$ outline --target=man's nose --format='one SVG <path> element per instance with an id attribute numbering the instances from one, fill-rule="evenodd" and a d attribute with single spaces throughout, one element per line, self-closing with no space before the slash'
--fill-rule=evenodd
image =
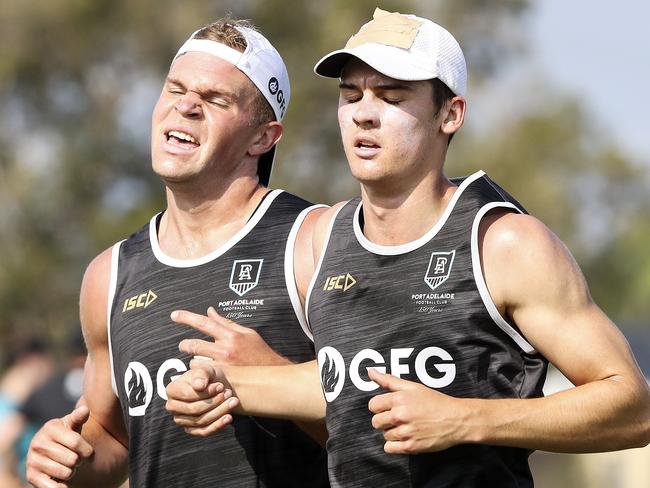
<path id="1" fill-rule="evenodd" d="M 175 104 L 175 108 L 179 113 L 185 117 L 194 118 L 201 116 L 203 107 L 201 98 L 196 92 L 188 91 L 180 97 Z"/>
<path id="2" fill-rule="evenodd" d="M 355 111 L 353 114 L 353 120 L 356 125 L 362 127 L 378 127 L 380 118 L 379 117 L 378 103 L 380 102 L 373 94 L 365 93 L 361 99 L 356 102 L 355 107 Z"/>

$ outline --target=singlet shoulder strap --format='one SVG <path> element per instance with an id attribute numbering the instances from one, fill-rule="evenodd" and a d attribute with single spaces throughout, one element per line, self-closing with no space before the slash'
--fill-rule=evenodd
<path id="1" fill-rule="evenodd" d="M 316 267 L 308 288 L 305 300 L 305 319 L 306 325 L 305 332 L 309 338 L 313 341 L 313 333 L 309 321 L 309 304 L 313 288 L 320 272 L 324 259 L 330 245 L 332 233 L 336 223 L 350 217 L 354 212 L 359 202 L 360 198 L 356 198 L 349 201 L 337 209 L 330 222 L 327 230 L 317 266 Z"/>
<path id="2" fill-rule="evenodd" d="M 118 393 L 114 370 L 114 366 L 111 336 L 111 323 L 113 304 L 117 287 L 118 277 L 118 269 L 120 249 L 125 240 L 123 240 L 113 245 L 111 255 L 111 266 L 107 304 L 106 325 L 107 323 L 107 335 L 109 355 L 109 361 L 111 373 L 111 382 L 112 390 L 117 398 Z"/>
<path id="3" fill-rule="evenodd" d="M 313 337 L 307 322 L 305 313 L 299 295 L 295 278 L 294 253 L 296 241 L 299 229 L 307 216 L 310 212 L 318 208 L 326 208 L 327 205 L 318 204 L 303 209 L 295 220 L 288 237 L 285 252 L 284 267 L 286 284 L 290 300 L 295 314 L 300 324 L 302 329 L 309 339 L 313 341 Z"/>

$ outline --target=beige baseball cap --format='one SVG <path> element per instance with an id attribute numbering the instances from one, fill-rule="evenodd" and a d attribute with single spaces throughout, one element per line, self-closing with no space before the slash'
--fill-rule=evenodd
<path id="1" fill-rule="evenodd" d="M 314 67 L 315 73 L 324 77 L 339 78 L 343 68 L 351 56 L 358 58 L 379 72 L 392 78 L 405 81 L 427 80 L 437 78 L 443 82 L 457 95 L 464 96 L 466 92 L 467 72 L 464 55 L 456 39 L 443 27 L 427 19 L 413 15 L 387 12 L 377 8 L 373 15 L 373 20 L 363 25 L 357 33 L 350 38 L 344 48 L 327 54 Z"/>

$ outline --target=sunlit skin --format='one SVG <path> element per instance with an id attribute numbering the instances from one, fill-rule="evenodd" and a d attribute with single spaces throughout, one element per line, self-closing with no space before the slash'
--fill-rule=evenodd
<path id="1" fill-rule="evenodd" d="M 388 180 L 394 188 L 396 175 L 403 184 L 413 184 L 433 169 L 436 153 L 440 152 L 434 135 L 436 131 L 431 83 L 426 81 L 414 82 L 405 82 L 384 76 L 359 60 L 352 60 L 346 66 L 341 78 L 338 115 L 343 145 L 353 176 L 363 183 L 369 185 L 378 185 Z"/>
<path id="2" fill-rule="evenodd" d="M 361 184 L 361 191 L 364 198 L 364 219 L 374 223 L 369 228 L 381 229 L 382 233 L 369 231 L 367 237 L 378 244 L 393 245 L 405 243 L 420 237 L 436 222 L 457 188 L 443 175 L 442 168 L 448 145 L 448 136 L 460 128 L 464 122 L 465 100 L 460 96 L 447 101 L 436 113 L 433 97 L 433 87 L 430 81 L 405 82 L 385 76 L 354 57 L 346 64 L 341 77 L 338 116 L 343 145 L 352 174 Z M 415 223 L 402 217 L 412 208 L 426 205 L 431 209 L 426 217 Z"/>
<path id="3" fill-rule="evenodd" d="M 209 54 L 190 52 L 177 59 L 172 65 L 153 113 L 151 146 L 153 170 L 166 184 L 167 207 L 160 222 L 158 238 L 161 249 L 169 256 L 180 259 L 192 259 L 206 255 L 225 243 L 243 227 L 268 189 L 259 184 L 257 174 L 257 158 L 269 150 L 282 136 L 282 124 L 274 120 L 259 124 L 253 122 L 256 89 L 250 80 L 232 65 Z M 84 398 L 86 404 L 63 418 L 52 419 L 41 428 L 32 441 L 27 461 L 27 480 L 38 488 L 56 486 L 90 486 L 100 478 L 103 486 L 118 486 L 126 477 L 128 465 L 128 437 L 119 402 L 111 388 L 111 366 L 108 345 L 107 309 L 112 251 L 110 247 L 95 258 L 86 271 L 82 285 L 80 301 L 80 316 L 89 357 L 84 370 Z M 252 330 L 243 334 L 227 329 L 245 359 L 258 358 L 258 352 L 277 361 L 277 354 Z M 231 393 L 213 387 L 208 390 L 214 398 L 222 403 Z"/>
<path id="4" fill-rule="evenodd" d="M 592 300 L 581 270 L 561 241 L 540 221 L 529 215 L 494 210 L 483 218 L 478 229 L 478 249 L 487 288 L 500 314 L 520 330 L 533 347 L 571 380 L 577 387 L 544 398 L 456 398 L 414 382 L 373 371 L 369 377 L 384 388 L 369 403 L 373 427 L 383 433 L 385 451 L 391 454 L 408 454 L 443 450 L 456 445 L 475 443 L 564 452 L 588 452 L 645 446 L 650 439 L 650 391 L 635 362 L 624 336 Z M 396 245 L 418 239 L 436 223 L 456 188 L 442 174 L 448 137 L 463 125 L 466 101 L 458 96 L 446 102 L 438 116 L 434 118 L 430 86 L 420 82 L 403 83 L 381 75 L 359 61 L 350 61 L 342 74 L 339 114 L 343 144 L 353 175 L 360 181 L 363 204 L 364 234 L 373 244 Z M 202 360 L 167 387 L 169 413 L 197 436 L 219 431 L 235 406 L 244 414 L 319 420 L 326 414 L 316 362 L 274 367 L 233 367 L 221 365 Z M 313 260 L 307 266 L 310 277 L 315 272 L 338 204 L 301 226 L 294 255 L 300 255 L 301 235 Z M 192 381 L 201 379 L 204 385 L 223 383 L 232 387 L 239 403 L 207 401 L 205 394 L 192 392 Z M 187 311 L 177 313 L 172 319 L 190 326 L 203 318 Z M 307 279 L 299 279 L 303 271 L 296 268 L 299 295 L 304 298 Z M 195 349 L 213 358 L 210 348 Z M 190 353 L 186 343 L 180 349 Z"/>
<path id="5" fill-rule="evenodd" d="M 180 57 L 173 63 L 153 112 L 152 123 L 152 168 L 169 186 L 199 182 L 203 185 L 217 184 L 227 175 L 256 174 L 257 156 L 262 153 L 259 144 L 261 128 L 251 126 L 251 107 L 255 88 L 247 77 L 231 64 L 207 53 L 191 52 Z M 168 135 L 171 130 L 177 130 L 191 135 L 196 142 L 184 142 Z"/>
<path id="6" fill-rule="evenodd" d="M 161 248 L 170 255 L 183 258 L 190 258 L 205 255 L 232 236 L 245 223 L 266 190 L 257 183 L 257 162 L 260 155 L 268 151 L 282 136 L 282 127 L 279 122 L 271 121 L 261 124 L 255 124 L 254 102 L 257 90 L 251 81 L 233 65 L 212 55 L 200 52 L 188 52 L 173 62 L 152 116 L 152 166 L 155 173 L 165 182 L 167 189 L 168 209 L 161 220 L 159 238 Z"/>

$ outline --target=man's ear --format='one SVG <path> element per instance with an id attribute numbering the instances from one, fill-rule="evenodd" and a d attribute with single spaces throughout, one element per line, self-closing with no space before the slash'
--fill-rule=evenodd
<path id="1" fill-rule="evenodd" d="M 464 122 L 466 110 L 466 101 L 464 97 L 456 96 L 447 102 L 444 111 L 444 115 L 441 122 L 441 128 L 442 132 L 449 135 L 453 134 L 461 128 Z"/>
<path id="2" fill-rule="evenodd" d="M 255 138 L 252 142 L 247 151 L 250 156 L 259 156 L 268 152 L 281 138 L 283 134 L 283 124 L 277 121 L 270 121 L 260 126 Z"/>

